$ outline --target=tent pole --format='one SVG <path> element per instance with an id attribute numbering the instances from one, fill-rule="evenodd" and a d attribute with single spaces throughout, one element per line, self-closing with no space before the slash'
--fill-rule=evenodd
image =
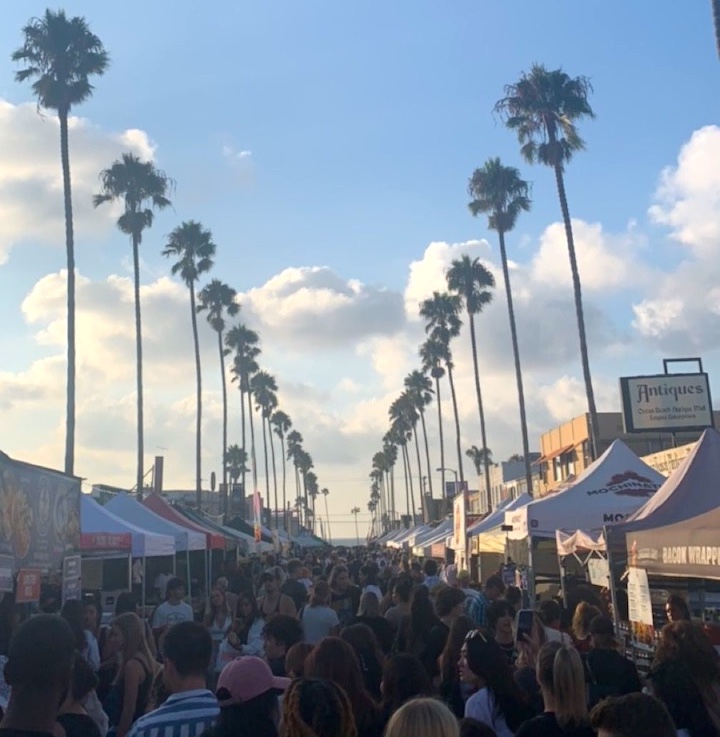
<path id="1" fill-rule="evenodd" d="M 606 543 L 606 555 L 608 564 L 609 582 L 609 586 L 613 616 L 616 637 L 619 636 L 620 625 L 615 578 L 614 574 L 609 531 L 607 526 L 603 526 L 603 533 Z"/>
<path id="2" fill-rule="evenodd" d="M 143 580 L 141 590 L 142 614 L 143 621 L 145 619 L 146 613 L 145 608 L 146 610 L 146 588 L 145 584 L 144 575 L 143 576 Z M 146 555 L 143 555 L 143 570 L 146 571 Z"/>
<path id="3" fill-rule="evenodd" d="M 192 602 L 192 589 L 191 576 L 190 559 L 190 555 L 189 542 L 188 544 L 188 548 L 186 552 L 186 559 L 187 581 L 187 594 Z"/>

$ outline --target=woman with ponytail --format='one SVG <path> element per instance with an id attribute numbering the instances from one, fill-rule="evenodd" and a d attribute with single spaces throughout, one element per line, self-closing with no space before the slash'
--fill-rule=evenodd
<path id="1" fill-rule="evenodd" d="M 357 731 L 351 705 L 347 695 L 343 689 L 332 681 L 316 678 L 301 678 L 294 681 L 286 691 L 283 702 L 280 737 L 357 737 Z"/>
<path id="2" fill-rule="evenodd" d="M 545 713 L 528 721 L 518 730 L 515 737 L 592 737 L 594 732 L 590 726 L 587 708 L 587 696 L 585 676 L 581 657 L 573 647 L 564 646 L 559 642 L 551 642 L 544 645 L 540 651 L 537 661 L 537 677 L 542 693 Z"/>

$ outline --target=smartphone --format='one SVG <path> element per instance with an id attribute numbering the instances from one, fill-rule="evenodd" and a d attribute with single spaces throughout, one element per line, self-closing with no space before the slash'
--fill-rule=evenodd
<path id="1" fill-rule="evenodd" d="M 516 641 L 521 642 L 525 642 L 526 638 L 531 638 L 534 619 L 534 611 L 530 609 L 523 609 L 517 612 L 515 625 L 516 635 Z"/>

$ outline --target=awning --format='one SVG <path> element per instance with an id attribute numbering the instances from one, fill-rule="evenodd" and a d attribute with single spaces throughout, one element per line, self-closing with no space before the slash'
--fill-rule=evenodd
<path id="1" fill-rule="evenodd" d="M 164 499 L 154 492 L 145 498 L 142 503 L 148 509 L 169 522 L 196 533 L 204 534 L 206 537 L 206 545 L 207 549 L 217 549 L 224 550 L 226 541 L 224 534 L 219 534 L 205 526 L 190 520 L 174 508 Z"/>
<path id="2" fill-rule="evenodd" d="M 571 445 L 564 446 L 538 458 L 532 465 L 538 465 L 545 462 L 552 460 L 557 457 L 565 454 L 572 450 L 576 447 L 576 444 L 569 444 Z"/>

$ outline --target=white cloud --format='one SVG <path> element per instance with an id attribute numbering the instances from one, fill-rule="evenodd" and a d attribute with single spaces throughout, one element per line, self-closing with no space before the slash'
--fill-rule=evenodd
<path id="1" fill-rule="evenodd" d="M 45 111 L 40 116 L 34 103 L 15 105 L 0 99 L 0 249 L 0 264 L 6 262 L 13 246 L 22 242 L 29 242 L 56 245 L 64 244 L 63 191 L 59 144 L 59 125 L 56 117 Z M 145 159 L 153 158 L 154 149 L 145 132 L 135 129 L 127 130 L 118 134 L 103 131 L 82 118 L 72 117 L 69 122 L 71 167 L 75 228 L 77 241 L 95 237 L 108 231 L 117 215 L 115 207 L 93 208 L 92 197 L 98 190 L 98 174 L 125 151 L 130 151 Z"/>
<path id="2" fill-rule="evenodd" d="M 252 157 L 252 151 L 246 149 L 244 150 L 236 150 L 233 146 L 225 145 L 222 149 L 223 157 L 231 163 L 237 163 Z"/>

